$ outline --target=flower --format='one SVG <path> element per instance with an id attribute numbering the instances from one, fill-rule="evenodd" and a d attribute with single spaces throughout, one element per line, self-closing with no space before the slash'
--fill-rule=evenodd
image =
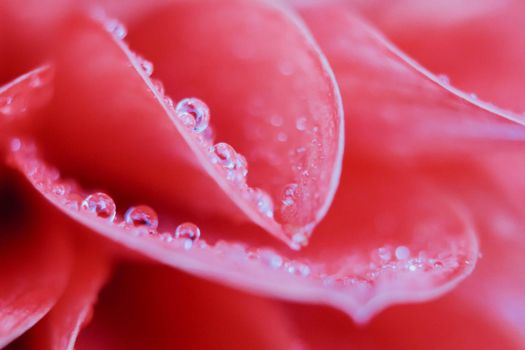
<path id="1" fill-rule="evenodd" d="M 6 0 L 0 6 L 0 46 L 4 51 L 0 73 L 0 149 L 5 160 L 0 167 L 0 346 L 64 349 L 175 348 L 411 348 L 523 348 L 524 282 L 518 271 L 523 259 L 521 154 L 524 116 L 505 109 L 522 110 L 522 80 L 509 73 L 509 65 L 523 62 L 522 37 L 513 28 L 520 21 L 521 3 L 484 0 L 462 6 L 446 0 L 437 8 L 421 7 L 421 1 L 407 0 L 393 5 L 382 2 L 252 1 L 171 1 L 137 2 L 46 0 L 43 4 Z M 488 48 L 497 53 L 480 62 L 479 55 Z M 451 76 L 434 75 L 419 63 Z M 503 109 L 482 100 L 494 100 Z M 395 46 L 376 26 L 400 46 Z"/>

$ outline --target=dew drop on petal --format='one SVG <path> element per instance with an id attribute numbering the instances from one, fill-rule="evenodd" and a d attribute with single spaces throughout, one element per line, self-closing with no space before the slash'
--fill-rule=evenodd
<path id="1" fill-rule="evenodd" d="M 300 131 L 302 131 L 306 130 L 306 121 L 307 121 L 305 117 L 301 117 L 296 120 L 296 129 Z"/>
<path id="2" fill-rule="evenodd" d="M 222 143 L 218 143 L 212 147 L 212 162 L 216 163 L 226 169 L 233 169 L 236 165 L 237 158 L 237 154 L 235 150 L 229 144 L 221 142 Z"/>
<path id="3" fill-rule="evenodd" d="M 124 218 L 126 223 L 135 227 L 145 227 L 153 230 L 157 229 L 158 225 L 158 217 L 156 213 L 153 209 L 148 206 L 144 205 L 137 206 L 131 207 L 126 211 Z"/>
<path id="4" fill-rule="evenodd" d="M 175 237 L 178 239 L 186 239 L 191 241 L 195 241 L 199 239 L 200 237 L 200 230 L 198 226 L 192 223 L 188 222 L 179 225 L 176 229 L 175 233 Z"/>
<path id="5" fill-rule="evenodd" d="M 380 259 L 384 261 L 386 261 L 390 260 L 392 256 L 391 252 L 388 248 L 384 247 L 381 247 L 377 249 L 377 253 Z"/>
<path id="6" fill-rule="evenodd" d="M 177 116 L 181 119 L 181 115 L 186 114 L 192 117 L 194 121 L 193 131 L 197 133 L 201 133 L 208 127 L 210 118 L 210 114 L 208 106 L 203 102 L 196 98 L 185 98 L 178 103 L 175 109 Z M 182 118 L 186 119 L 187 115 Z"/>
<path id="7" fill-rule="evenodd" d="M 116 212 L 116 206 L 113 200 L 110 196 L 106 194 L 101 192 L 97 192 L 90 195 L 85 198 L 82 203 L 81 206 L 82 209 L 90 212 L 95 214 L 101 218 L 107 219 L 112 222 L 115 218 Z"/>
<path id="8" fill-rule="evenodd" d="M 283 191 L 283 195 L 281 201 L 283 207 L 288 207 L 294 205 L 296 200 L 298 185 L 295 183 L 290 184 L 286 185 Z"/>
<path id="9" fill-rule="evenodd" d="M 120 22 L 118 20 L 112 19 L 107 21 L 106 20 L 105 26 L 106 24 L 106 30 L 113 34 L 116 38 L 120 39 L 124 39 L 127 34 L 127 30 L 125 26 Z"/>
<path id="10" fill-rule="evenodd" d="M 257 255 L 262 262 L 270 267 L 274 269 L 276 269 L 280 268 L 283 264 L 283 258 L 278 254 L 272 250 L 268 249 L 260 249 Z"/>
<path id="11" fill-rule="evenodd" d="M 404 246 L 398 246 L 395 250 L 395 255 L 398 260 L 402 260 L 407 259 L 410 255 L 410 251 L 408 247 Z"/>
<path id="12" fill-rule="evenodd" d="M 136 54 L 136 59 L 139 64 L 140 68 L 149 76 L 151 76 L 153 73 L 154 67 L 153 63 L 146 59 L 141 56 L 137 55 Z"/>
<path id="13" fill-rule="evenodd" d="M 256 203 L 258 210 L 263 214 L 271 218 L 272 218 L 274 213 L 273 214 L 274 207 L 273 202 L 270 196 L 266 192 L 261 189 L 256 188 L 252 188 L 252 197 L 253 199 Z"/>

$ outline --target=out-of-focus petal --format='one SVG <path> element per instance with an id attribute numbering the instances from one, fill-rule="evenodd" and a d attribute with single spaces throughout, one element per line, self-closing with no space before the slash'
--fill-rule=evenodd
<path id="1" fill-rule="evenodd" d="M 400 51 L 379 33 L 363 21 L 348 4 L 336 4 L 316 3 L 299 9 L 334 69 L 341 91 L 348 118 L 347 139 L 350 152 L 372 154 L 379 157 L 398 156 L 425 155 L 425 161 L 435 155 L 456 156 L 460 154 L 472 156 L 522 147 L 525 137 L 525 117 L 480 101 L 476 97 L 455 88 L 443 77 L 434 75 Z"/>
<path id="2" fill-rule="evenodd" d="M 4 346 L 16 338 L 32 326 L 45 315 L 56 303 L 67 284 L 71 263 L 70 248 L 60 226 L 53 222 L 55 211 L 48 218 L 45 213 L 35 209 L 32 201 L 41 203 L 39 199 L 27 193 L 12 174 L 8 175 L 4 168 L 0 168 L 0 227 L 0 347 Z"/>
<path id="3" fill-rule="evenodd" d="M 171 349 L 178 348 L 189 349 L 221 348 L 228 349 L 291 349 L 291 340 L 287 322 L 278 305 L 269 300 L 246 294 L 157 266 L 126 266 L 121 268 L 114 279 L 102 292 L 95 310 L 93 322 L 80 334 L 77 349 L 84 349 Z"/>
<path id="4" fill-rule="evenodd" d="M 453 85 L 477 94 L 482 99 L 513 110 L 517 112 L 525 112 L 525 101 L 522 96 L 525 89 L 525 33 L 519 28 L 525 20 L 525 4 L 518 0 L 482 0 L 442 1 L 431 4 L 414 0 L 408 0 L 392 2 L 380 0 L 363 2 L 360 7 L 367 17 L 391 39 L 405 51 L 434 72 L 446 74 L 450 78 Z"/>
<path id="5" fill-rule="evenodd" d="M 98 253 L 97 247 L 83 240 L 80 247 L 75 250 L 75 262 L 68 286 L 57 303 L 47 315 L 33 328 L 24 337 L 25 345 L 33 349 L 73 350 L 80 331 L 89 322 L 93 312 L 93 307 L 97 300 L 98 294 L 108 276 L 110 264 L 107 258 Z"/>

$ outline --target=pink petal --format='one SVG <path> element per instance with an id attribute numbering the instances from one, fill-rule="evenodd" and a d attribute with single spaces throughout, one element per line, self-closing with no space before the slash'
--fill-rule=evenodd
<path id="1" fill-rule="evenodd" d="M 451 86 L 446 79 L 432 74 L 400 51 L 375 30 L 358 18 L 350 6 L 322 4 L 301 7 L 300 11 L 321 46 L 334 70 L 341 88 L 344 105 L 349 109 L 347 135 L 350 151 L 382 157 L 393 155 L 399 156 L 422 155 L 427 157 L 448 156 L 467 153 L 476 155 L 519 148 L 525 138 L 524 117 L 480 101 L 476 98 Z"/>
<path id="2" fill-rule="evenodd" d="M 97 300 L 98 293 L 107 278 L 109 267 L 107 259 L 96 253 L 99 249 L 83 241 L 76 251 L 75 264 L 71 279 L 64 293 L 50 312 L 26 336 L 30 340 L 26 340 L 34 349 L 51 349 L 58 350 L 73 349 L 77 338 L 82 328 L 88 323 L 93 312 L 93 307 Z"/>
<path id="3" fill-rule="evenodd" d="M 319 233 L 302 252 L 294 252 L 270 240 L 260 241 L 257 227 L 247 225 L 236 226 L 224 221 L 210 219 L 199 223 L 202 230 L 202 239 L 188 246 L 183 239 L 163 240 L 163 235 L 145 235 L 139 230 L 121 224 L 122 210 L 113 223 L 79 209 L 81 200 L 88 194 L 77 186 L 71 185 L 68 191 L 56 191 L 67 186 L 62 179 L 51 179 L 52 169 L 45 167 L 35 155 L 22 147 L 12 155 L 13 163 L 48 200 L 72 218 L 96 232 L 134 251 L 171 266 L 230 285 L 265 294 L 293 300 L 330 304 L 343 310 L 359 322 L 365 322 L 374 314 L 393 303 L 420 301 L 431 299 L 447 292 L 471 272 L 478 256 L 477 243 L 470 221 L 460 203 L 444 195 L 430 184 L 418 170 L 404 171 L 391 167 L 381 166 L 359 160 L 351 160 L 346 164 L 351 172 L 344 177 L 342 185 L 330 213 L 320 226 Z M 183 219 L 179 214 L 166 214 L 160 212 L 161 232 L 174 232 L 173 222 Z M 121 201 L 115 196 L 118 208 Z"/>
<path id="4" fill-rule="evenodd" d="M 32 204 L 34 199 L 23 190 L 18 182 L 1 167 L 0 180 L 1 204 L 0 223 L 0 298 L 0 347 L 4 346 L 16 338 L 32 326 L 46 314 L 58 300 L 67 283 L 70 265 L 70 249 L 60 228 L 52 220 L 57 219 L 52 214 L 47 217 L 48 212 L 41 212 L 37 213 Z"/>
<path id="5" fill-rule="evenodd" d="M 0 141 L 5 142 L 6 137 L 14 132 L 13 129 L 20 128 L 20 124 L 24 123 L 24 116 L 37 110 L 49 102 L 53 92 L 52 81 L 53 74 L 52 69 L 49 65 L 43 65 L 31 71 L 0 87 Z M 1 149 L 5 145 L 0 145 Z"/>
<path id="6" fill-rule="evenodd" d="M 510 332 L 506 325 L 493 318 L 484 311 L 484 304 L 470 305 L 454 293 L 439 300 L 416 305 L 405 305 L 392 308 L 379 315 L 365 327 L 356 326 L 342 314 L 322 307 L 286 306 L 288 314 L 299 343 L 306 349 L 342 349 L 371 350 L 381 349 L 398 350 L 410 349 L 414 350 L 433 349 L 445 350 L 468 349 L 491 350 L 496 348 L 510 350 L 524 349 L 523 334 Z"/>
<path id="7" fill-rule="evenodd" d="M 291 341 L 286 322 L 277 305 L 268 300 L 238 292 L 156 266 L 126 266 L 121 268 L 114 280 L 102 292 L 96 308 L 92 324 L 80 335 L 77 349 L 84 349 L 199 349 L 214 348 L 229 349 L 289 349 Z"/>
<path id="8" fill-rule="evenodd" d="M 211 162 L 208 139 L 189 131 L 169 107 L 170 103 L 141 67 L 149 64 L 134 55 L 122 42 L 103 30 L 101 25 L 78 18 L 66 26 L 56 71 L 56 95 L 49 109 L 38 118 L 40 139 L 47 153 L 62 169 L 87 183 L 103 183 L 114 191 L 138 198 L 154 198 L 187 211 L 242 217 L 240 209 L 262 227 L 292 245 L 291 234 L 297 232 L 307 235 L 325 213 L 338 183 L 342 150 L 342 114 L 338 92 L 326 63 L 309 36 L 290 14 L 265 3 L 238 4 L 220 3 L 220 11 L 215 11 L 215 5 L 187 5 L 175 8 L 163 22 L 168 27 L 171 16 L 198 10 L 202 18 L 209 16 L 225 27 L 217 26 L 200 39 L 201 31 L 196 29 L 194 42 L 213 43 L 224 48 L 223 53 L 211 48 L 222 68 L 208 71 L 198 79 L 208 79 L 199 92 L 186 83 L 179 89 L 174 74 L 162 75 L 166 63 L 175 52 L 182 56 L 183 42 L 164 50 L 171 56 L 157 57 L 158 49 L 143 49 L 152 55 L 169 92 L 178 98 L 197 94 L 211 105 L 213 128 L 221 138 L 216 141 L 227 141 L 247 157 L 249 166 L 248 187 L 241 181 L 231 181 L 226 170 Z M 268 53 L 264 60 L 246 60 L 238 58 L 229 66 L 225 63 L 235 59 L 227 34 L 240 28 L 251 28 L 251 40 L 268 42 L 265 46 L 253 46 Z M 285 188 L 290 184 L 298 186 L 297 209 L 281 213 L 278 208 Z M 256 186 L 269 193 L 275 204 L 275 216 L 272 203 L 261 203 L 257 192 L 249 192 Z M 199 68 L 189 66 L 189 60 L 172 63 L 188 72 Z M 220 73 L 230 76 L 228 88 L 219 86 Z M 277 40 L 268 39 L 281 32 L 288 33 Z M 226 94 L 211 96 L 214 88 Z M 150 26 L 151 34 L 161 38 L 155 33 L 159 28 Z M 285 74 L 278 70 L 285 60 Z M 250 36 L 234 40 L 249 40 Z"/>
<path id="9" fill-rule="evenodd" d="M 395 3 L 380 0 L 375 2 L 374 7 L 365 10 L 366 15 L 391 39 L 404 50 L 434 72 L 446 74 L 455 86 L 474 92 L 482 99 L 519 112 L 525 112 L 525 102 L 522 97 L 525 86 L 525 33 L 519 29 L 525 18 L 525 7 L 523 2 L 518 0 L 498 1 L 491 0 L 473 1 L 444 1 L 428 6 L 416 0 L 399 1 Z"/>

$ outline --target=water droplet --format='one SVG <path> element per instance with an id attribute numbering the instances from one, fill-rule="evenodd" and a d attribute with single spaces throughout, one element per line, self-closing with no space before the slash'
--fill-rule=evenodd
<path id="1" fill-rule="evenodd" d="M 260 249 L 257 254 L 261 261 L 271 267 L 271 268 L 276 269 L 280 268 L 283 264 L 283 258 L 278 254 L 272 250 L 268 249 Z"/>
<path id="2" fill-rule="evenodd" d="M 279 127 L 283 125 L 283 120 L 282 116 L 278 115 L 272 115 L 270 119 L 270 124 L 275 127 Z"/>
<path id="3" fill-rule="evenodd" d="M 450 84 L 450 79 L 447 75 L 443 74 L 439 74 L 438 77 L 439 81 L 445 84 Z"/>
<path id="4" fill-rule="evenodd" d="M 153 63 L 139 55 L 135 55 L 135 57 L 141 69 L 149 76 L 151 76 L 153 73 L 154 67 Z"/>
<path id="5" fill-rule="evenodd" d="M 292 261 L 287 263 L 286 264 L 285 268 L 288 273 L 296 275 L 306 277 L 310 274 L 311 270 L 308 266 L 302 263 L 294 261 Z"/>
<path id="6" fill-rule="evenodd" d="M 160 80 L 154 79 L 152 79 L 152 84 L 153 82 L 154 87 L 156 90 L 160 95 L 164 95 L 165 93 L 165 89 L 163 84 Z M 173 105 L 173 103 L 170 104 Z"/>
<path id="7" fill-rule="evenodd" d="M 106 219 L 112 222 L 114 220 L 116 213 L 116 206 L 113 200 L 110 196 L 106 194 L 101 192 L 97 192 L 90 195 L 84 199 L 81 205 L 81 208 L 95 214 L 99 217 Z"/>
<path id="8" fill-rule="evenodd" d="M 120 22 L 119 21 L 114 19 L 111 19 L 105 22 L 106 30 L 107 30 L 111 33 L 117 38 L 120 39 L 124 39 L 127 34 L 127 30 L 125 26 Z"/>
<path id="9" fill-rule="evenodd" d="M 410 255 L 410 251 L 408 247 L 404 246 L 398 246 L 395 250 L 395 255 L 398 260 L 402 260 L 407 259 Z"/>
<path id="10" fill-rule="evenodd" d="M 236 165 L 237 158 L 237 154 L 235 150 L 229 144 L 221 142 L 212 147 L 212 162 L 217 163 L 224 168 L 229 169 L 233 169 Z"/>
<path id="11" fill-rule="evenodd" d="M 22 143 L 20 139 L 18 138 L 13 138 L 10 142 L 10 147 L 11 151 L 16 152 L 18 152 L 21 148 L 22 147 Z"/>
<path id="12" fill-rule="evenodd" d="M 0 97 L 0 113 L 6 115 L 12 115 L 25 112 L 27 109 L 26 98 L 19 94 L 15 94 L 15 95 Z"/>
<path id="13" fill-rule="evenodd" d="M 201 233 L 199 227 L 192 223 L 188 222 L 179 225 L 176 229 L 175 233 L 175 237 L 178 239 L 186 239 L 191 241 L 195 241 L 199 239 Z"/>
<path id="14" fill-rule="evenodd" d="M 298 184 L 294 183 L 286 185 L 283 191 L 283 195 L 281 201 L 283 206 L 286 207 L 293 206 L 291 205 L 295 204 L 297 194 L 296 192 L 298 188 Z"/>
<path id="15" fill-rule="evenodd" d="M 273 202 L 270 196 L 264 191 L 260 189 L 256 188 L 255 188 L 253 189 L 252 190 L 252 197 L 256 202 L 259 211 L 265 215 L 271 218 L 273 217 Z"/>
<path id="16" fill-rule="evenodd" d="M 307 121 L 305 117 L 301 117 L 296 120 L 296 126 L 297 130 L 302 131 L 306 130 L 306 123 Z"/>
<path id="17" fill-rule="evenodd" d="M 130 207 L 126 212 L 124 217 L 127 224 L 137 227 L 144 227 L 152 230 L 156 230 L 158 226 L 158 217 L 155 211 L 151 207 L 144 205 L 139 205 L 141 206 Z"/>
<path id="18" fill-rule="evenodd" d="M 389 249 L 385 247 L 381 247 L 377 249 L 377 253 L 380 259 L 384 261 L 387 261 L 391 259 L 392 255 L 390 249 Z"/>
<path id="19" fill-rule="evenodd" d="M 247 176 L 248 170 L 248 164 L 246 158 L 242 155 L 238 153 L 237 152 L 236 163 L 236 169 L 241 177 L 244 178 Z"/>
<path id="20" fill-rule="evenodd" d="M 287 133 L 281 132 L 280 131 L 277 135 L 277 140 L 280 142 L 286 142 L 288 138 L 286 134 Z"/>
<path id="21" fill-rule="evenodd" d="M 203 132 L 208 126 L 210 118 L 210 114 L 208 106 L 203 102 L 196 98 L 185 98 L 178 103 L 175 109 L 177 116 L 181 119 L 187 119 L 188 115 L 192 117 L 194 121 L 193 131 L 197 133 Z"/>

